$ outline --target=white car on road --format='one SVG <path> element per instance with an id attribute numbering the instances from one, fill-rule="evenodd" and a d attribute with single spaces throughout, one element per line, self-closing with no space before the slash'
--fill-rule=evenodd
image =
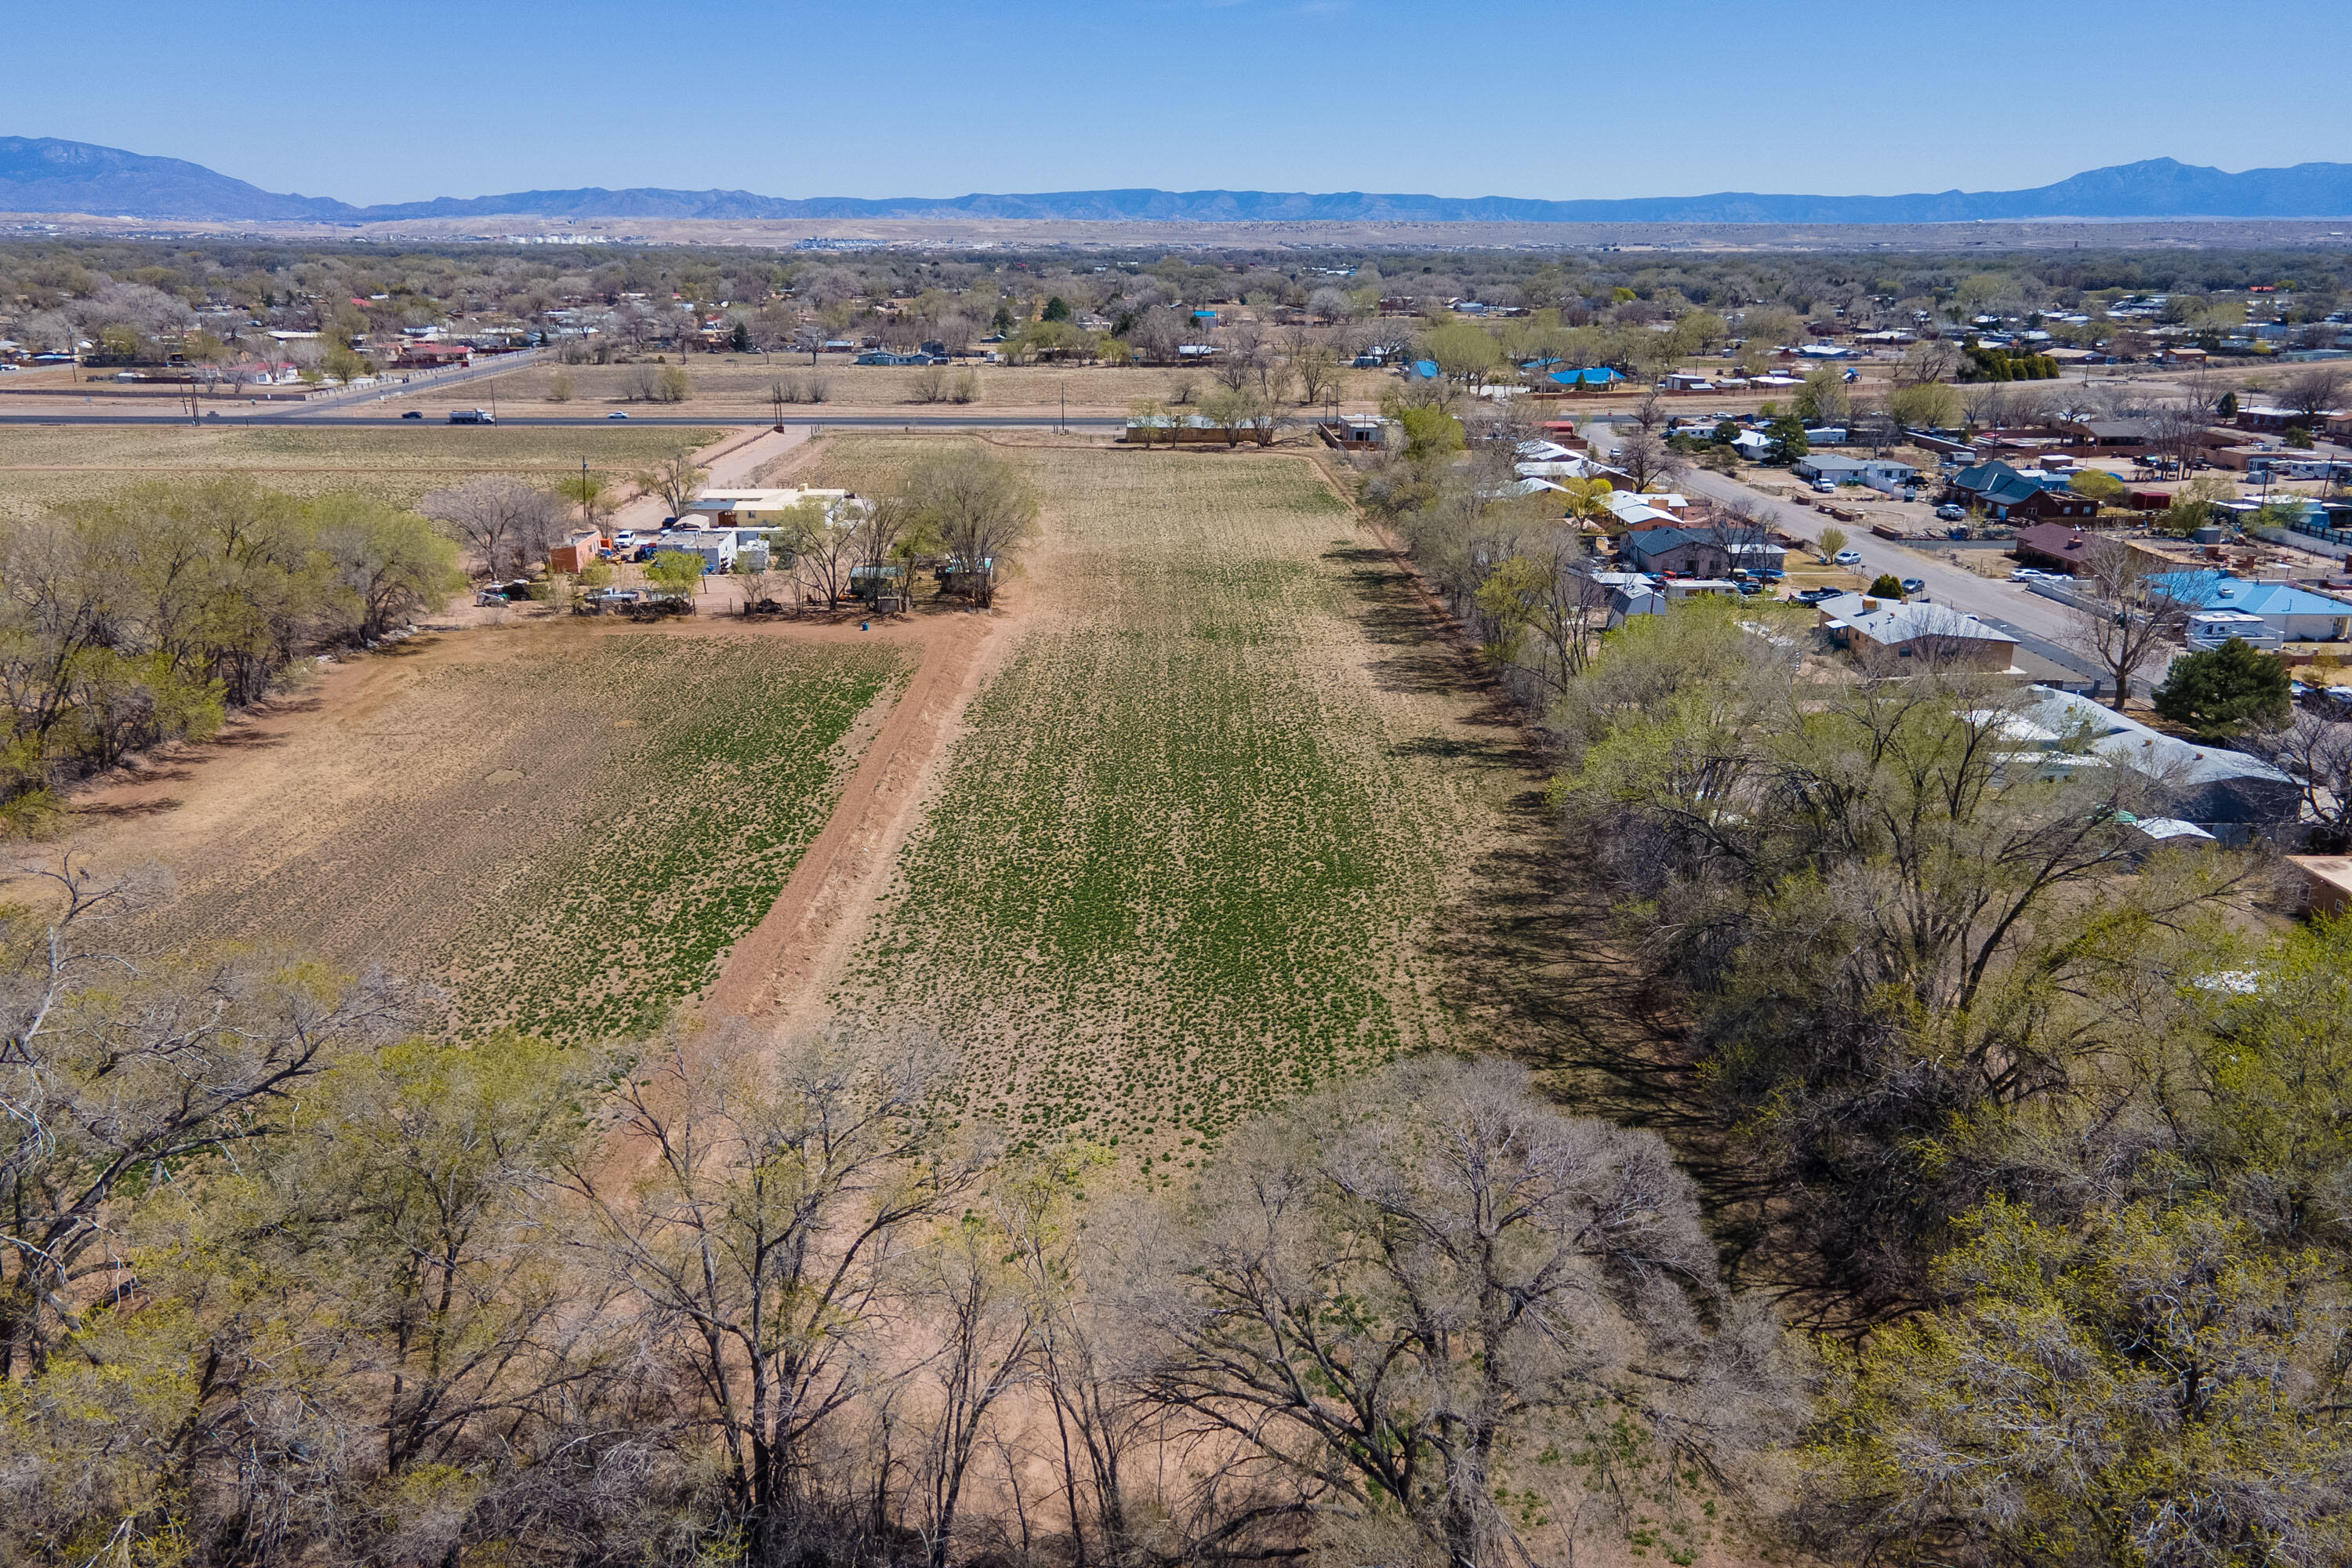
<path id="1" fill-rule="evenodd" d="M 1851 549 L 1838 551 L 1832 558 L 1835 564 L 1849 568 L 1861 566 L 1862 557 L 1858 551 Z"/>

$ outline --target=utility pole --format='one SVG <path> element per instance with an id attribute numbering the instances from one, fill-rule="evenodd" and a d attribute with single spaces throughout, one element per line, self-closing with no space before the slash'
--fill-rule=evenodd
<path id="1" fill-rule="evenodd" d="M 1060 410 L 1058 433 L 1066 435 L 1066 383 L 1065 379 L 1060 384 Z"/>
<path id="2" fill-rule="evenodd" d="M 589 470 L 587 459 L 583 457 L 582 463 L 583 527 L 589 526 Z"/>

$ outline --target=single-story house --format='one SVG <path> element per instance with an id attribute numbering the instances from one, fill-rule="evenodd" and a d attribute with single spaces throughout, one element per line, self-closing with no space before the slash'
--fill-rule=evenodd
<path id="1" fill-rule="evenodd" d="M 2144 421 L 2123 419 L 2085 419 L 2070 422 L 2063 427 L 2076 434 L 2082 444 L 2105 450 L 2131 453 L 2145 450 L 2150 438 L 2149 426 Z"/>
<path id="2" fill-rule="evenodd" d="M 2159 574 L 2149 578 L 2151 589 L 2191 608 L 2237 610 L 2258 617 L 2283 640 L 2352 640 L 2352 603 L 2287 584 L 2250 582 L 2219 571 L 2208 570 Z"/>
<path id="3" fill-rule="evenodd" d="M 2087 559 L 2095 537 L 2059 523 L 2037 523 L 2016 530 L 2011 552 L 2021 563 L 2073 573 Z"/>
<path id="4" fill-rule="evenodd" d="M 786 513 L 804 503 L 814 502 L 830 509 L 857 500 L 852 491 L 835 489 L 783 488 L 707 489 L 679 514 L 679 521 L 699 528 L 771 529 L 781 525 Z"/>
<path id="5" fill-rule="evenodd" d="M 2165 734 L 2082 696 L 2038 685 L 2027 689 L 2034 701 L 2016 715 L 2008 726 L 2011 741 L 2049 772 L 2064 773 L 2087 753 L 2147 773 L 2164 786 L 2170 815 L 2229 839 L 2242 838 L 2251 831 L 2289 825 L 2300 816 L 2302 787 L 2285 773 L 2249 754 Z"/>
<path id="6" fill-rule="evenodd" d="M 2304 875 L 2307 911 L 2314 916 L 2340 917 L 2352 908 L 2352 856 L 2288 856 L 2286 861 Z"/>
<path id="7" fill-rule="evenodd" d="M 1822 453 L 1811 453 L 1792 464 L 1792 471 L 1801 478 L 1827 479 L 1832 482 L 1870 484 L 1876 488 L 1901 487 L 1916 482 L 1919 472 L 1915 466 L 1886 458 L 1859 458 Z"/>
<path id="8" fill-rule="evenodd" d="M 1601 387 L 1624 381 L 1627 377 L 1621 372 L 1605 366 L 1549 372 L 1547 378 L 1561 387 Z"/>
<path id="9" fill-rule="evenodd" d="M 2053 518 L 2095 517 L 2097 502 L 2067 490 L 2048 489 L 2035 479 L 2028 478 L 2009 464 L 1996 459 L 1959 470 L 1948 480 L 1947 498 L 1961 504 L 1981 506 L 1995 519 L 2004 521 L 2046 521 Z"/>
<path id="10" fill-rule="evenodd" d="M 2265 405 L 2241 407 L 2233 422 L 2241 428 L 2273 433 L 2282 433 L 2288 429 L 2299 427 L 2316 433 L 2332 423 L 2347 417 L 2343 410 L 2325 410 L 2315 413 Z"/>
<path id="11" fill-rule="evenodd" d="M 1675 573 L 1694 578 L 1717 578 L 1727 574 L 1735 563 L 1726 542 L 1702 532 L 1670 526 L 1636 529 L 1622 535 L 1619 542 L 1620 555 L 1628 564 L 1643 571 Z"/>
<path id="12" fill-rule="evenodd" d="M 600 531 L 574 529 L 565 542 L 551 547 L 549 553 L 549 571 L 562 574 L 577 574 L 600 558 L 605 543 Z"/>
<path id="13" fill-rule="evenodd" d="M 1928 657 L 1939 664 L 2002 672 L 2012 668 L 2019 639 L 1949 606 L 1847 593 L 1818 603 L 1815 607 L 1832 644 L 1878 660 Z"/>

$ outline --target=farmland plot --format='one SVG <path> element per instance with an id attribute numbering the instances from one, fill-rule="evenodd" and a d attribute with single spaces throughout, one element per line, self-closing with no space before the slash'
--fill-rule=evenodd
<path id="1" fill-rule="evenodd" d="M 194 784 L 184 800 L 100 798 L 79 836 L 104 867 L 155 860 L 173 873 L 178 893 L 152 917 L 153 935 L 173 945 L 225 940 L 289 944 L 358 970 L 377 963 L 446 988 L 451 1031 L 471 1036 L 507 1026 L 572 1040 L 640 1026 L 705 988 L 730 946 L 765 914 L 808 842 L 820 831 L 862 746 L 912 660 L 891 643 L 813 645 L 772 636 L 552 628 L 473 635 L 334 676 L 312 712 L 266 719 L 223 754 L 179 773 Z"/>
<path id="2" fill-rule="evenodd" d="M 1427 942 L 1476 845 L 1497 831 L 1502 800 L 1525 786 L 1524 757 L 1473 722 L 1459 664 L 1429 634 L 1402 574 L 1305 461 L 1282 456 L 1132 454 L 1047 448 L 1024 452 L 1045 500 L 1045 537 L 1024 583 L 1029 624 L 1006 668 L 977 697 L 923 824 L 908 840 L 892 889 L 835 1001 L 844 1011 L 925 1020 L 967 1048 L 966 1105 L 1035 1138 L 1085 1136 L 1117 1147 L 1151 1171 L 1192 1162 L 1239 1118 L 1317 1082 L 1458 1037 Z M 845 469 L 887 468 L 888 441 L 847 442 L 834 464 Z"/>
<path id="3" fill-rule="evenodd" d="M 328 490 L 362 489 L 411 506 L 427 490 L 488 474 L 516 474 L 544 483 L 576 474 L 583 458 L 605 476 L 648 468 L 681 445 L 703 446 L 719 437 L 718 429 L 636 427 L 573 429 L 511 426 L 453 428 L 440 424 L 399 427 L 320 426 L 0 426 L 0 515 L 35 516 L 47 507 L 147 480 L 230 472 L 246 473 L 272 489 L 307 495 Z"/>

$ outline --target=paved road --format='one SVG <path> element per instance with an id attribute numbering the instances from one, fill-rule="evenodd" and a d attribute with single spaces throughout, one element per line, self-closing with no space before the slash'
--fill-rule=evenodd
<path id="1" fill-rule="evenodd" d="M 1861 555 L 1864 574 L 1890 574 L 1899 578 L 1918 578 L 1927 584 L 1926 598 L 1977 616 L 1990 625 L 2019 639 L 2022 647 L 2088 679 L 2101 675 L 2096 666 L 2064 642 L 2073 631 L 2076 613 L 2013 584 L 1984 578 L 1940 556 L 1880 538 L 1861 528 L 1849 528 L 1849 546 Z M 1816 540 L 1823 527 L 1839 526 L 1822 513 L 1766 496 L 1733 479 L 1694 468 L 1676 482 L 1683 489 L 1720 500 L 1743 500 L 1753 504 L 1778 528 L 1802 539 Z M 1605 449 L 1610 438 L 1604 435 L 1595 443 Z"/>
<path id="2" fill-rule="evenodd" d="M 1053 416 L 988 416 L 815 415 L 786 416 L 785 426 L 933 429 L 1009 427 L 1081 430 L 1092 433 L 1124 429 L 1124 416 L 1061 420 Z M 133 426 L 189 424 L 184 413 L 93 413 L 0 414 L 0 425 Z M 659 415 L 632 413 L 626 424 L 703 427 L 771 424 L 769 416 Z M 588 427 L 625 423 L 601 416 L 502 415 L 499 426 Z M 446 413 L 406 421 L 395 415 L 342 416 L 320 423 L 334 426 L 446 425 Z M 221 409 L 217 424 L 284 424 L 300 421 L 302 410 L 264 408 L 235 413 Z"/>
<path id="3" fill-rule="evenodd" d="M 410 382 L 372 386 L 310 399 L 286 412 L 292 417 L 300 418 L 443 389 L 515 372 L 543 360 L 548 351 L 534 349 L 494 356 L 462 369 L 435 373 Z"/>

